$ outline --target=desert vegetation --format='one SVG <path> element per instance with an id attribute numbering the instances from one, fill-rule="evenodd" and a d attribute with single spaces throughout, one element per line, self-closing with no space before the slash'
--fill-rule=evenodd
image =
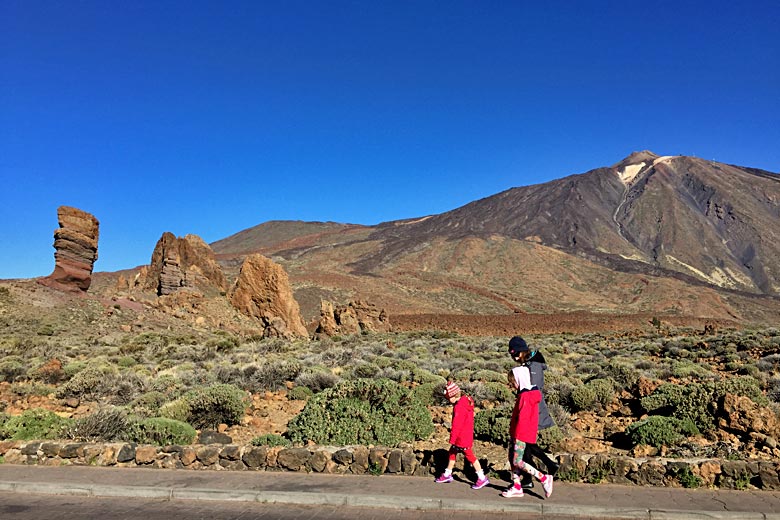
<path id="1" fill-rule="evenodd" d="M 71 439 L 87 441 L 130 441 L 161 445 L 194 443 L 199 431 L 219 429 L 248 444 L 276 446 L 319 444 L 397 445 L 404 443 L 445 443 L 450 410 L 440 396 L 446 379 L 454 379 L 478 404 L 476 427 L 483 451 L 492 446 L 500 454 L 506 439 L 512 397 L 505 383 L 505 373 L 513 365 L 506 353 L 507 337 L 474 337 L 445 332 L 413 332 L 370 334 L 325 338 L 317 341 L 268 339 L 219 331 L 184 329 L 73 333 L 68 323 L 88 323 L 104 309 L 87 304 L 57 318 L 31 316 L 22 321 L 0 315 L 4 331 L 0 337 L 0 439 Z M 636 455 L 772 459 L 780 456 L 777 445 L 780 403 L 780 329 L 766 328 L 756 330 L 671 328 L 660 323 L 641 332 L 527 335 L 530 344 L 543 353 L 548 363 L 545 394 L 558 427 L 543 432 L 540 443 L 554 452 L 619 452 Z"/>

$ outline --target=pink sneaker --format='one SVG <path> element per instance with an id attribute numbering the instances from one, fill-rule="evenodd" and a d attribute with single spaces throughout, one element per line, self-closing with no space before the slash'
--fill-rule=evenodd
<path id="1" fill-rule="evenodd" d="M 474 485 L 472 485 L 472 489 L 477 490 L 482 488 L 489 484 L 489 479 L 486 477 L 482 479 L 478 479 Z"/>
<path id="2" fill-rule="evenodd" d="M 442 474 L 436 480 L 435 478 L 435 483 L 449 483 L 453 481 L 453 479 L 452 475 L 448 475 Z"/>
<path id="3" fill-rule="evenodd" d="M 550 497 L 553 491 L 553 475 L 547 474 L 544 481 L 542 484 L 546 498 Z"/>
<path id="4" fill-rule="evenodd" d="M 513 485 L 501 493 L 502 496 L 507 498 L 516 497 L 523 497 L 524 493 L 522 487 L 516 487 Z"/>

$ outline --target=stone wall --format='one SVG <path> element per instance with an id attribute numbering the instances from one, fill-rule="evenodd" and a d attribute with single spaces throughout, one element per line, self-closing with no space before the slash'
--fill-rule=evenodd
<path id="1" fill-rule="evenodd" d="M 174 469 L 251 471 L 301 471 L 334 474 L 396 474 L 428 477 L 441 471 L 447 462 L 447 450 L 414 450 L 410 448 L 389 448 L 356 446 L 346 447 L 311 446 L 307 447 L 279 447 L 226 445 L 156 446 L 127 443 L 103 443 L 0 441 L 0 455 L 5 463 L 57 466 L 64 465 L 85 465 Z M 740 489 L 750 486 L 767 490 L 780 490 L 780 461 L 739 461 L 704 459 L 689 460 L 654 458 L 638 459 L 620 457 L 612 458 L 602 455 L 583 455 L 563 454 L 558 457 L 560 464 L 558 478 L 567 481 L 681 487 L 696 477 L 700 486 Z M 457 468 L 462 469 L 462 457 Z M 491 468 L 499 472 L 503 468 Z"/>

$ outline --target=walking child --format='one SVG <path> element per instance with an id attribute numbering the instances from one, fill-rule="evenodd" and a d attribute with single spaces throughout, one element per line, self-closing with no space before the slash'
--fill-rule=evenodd
<path id="1" fill-rule="evenodd" d="M 453 382 L 448 382 L 445 391 L 445 397 L 454 405 L 450 438 L 449 459 L 447 467 L 442 475 L 435 480 L 436 483 L 448 483 L 453 481 L 452 473 L 458 453 L 463 453 L 465 458 L 473 467 L 477 474 L 477 480 L 471 489 L 481 489 L 490 483 L 473 451 L 474 427 L 474 402 L 472 397 L 463 394 L 457 384 Z"/>
<path id="2" fill-rule="evenodd" d="M 531 385 L 536 386 L 542 394 L 542 399 L 539 404 L 539 416 L 538 431 L 553 427 L 555 423 L 551 416 L 545 401 L 544 373 L 547 369 L 546 361 L 542 353 L 535 349 L 531 349 L 525 340 L 519 336 L 514 336 L 509 341 L 508 350 L 511 357 L 518 365 L 526 365 L 529 369 Z M 533 464 L 534 457 L 545 466 L 547 473 L 555 476 L 560 466 L 543 450 L 536 444 L 527 444 L 524 456 L 524 462 Z M 522 487 L 531 490 L 534 486 L 532 477 L 528 474 L 523 474 Z"/>
<path id="3" fill-rule="evenodd" d="M 508 382 L 510 386 L 517 394 L 510 425 L 510 437 L 509 460 L 512 470 L 513 485 L 501 493 L 503 497 L 520 497 L 524 496 L 521 480 L 521 473 L 527 473 L 539 480 L 544 489 L 545 497 L 549 497 L 552 493 L 553 487 L 553 475 L 540 473 L 536 468 L 523 460 L 526 444 L 535 444 L 537 439 L 539 416 L 538 406 L 542 398 L 540 390 L 531 384 L 528 366 L 518 366 L 508 372 Z"/>

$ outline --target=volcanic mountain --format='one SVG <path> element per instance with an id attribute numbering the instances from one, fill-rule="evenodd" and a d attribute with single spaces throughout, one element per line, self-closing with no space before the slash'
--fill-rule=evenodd
<path id="1" fill-rule="evenodd" d="M 303 313 L 311 319 L 318 311 L 320 298 L 340 302 L 361 297 L 398 314 L 427 313 L 475 314 L 544 313 L 583 311 L 602 313 L 649 313 L 770 322 L 780 314 L 780 174 L 682 156 L 661 156 L 642 150 L 613 165 L 537 185 L 513 188 L 445 213 L 370 226 L 315 222 L 267 222 L 210 244 L 229 274 L 248 253 L 259 252 L 281 263 L 288 272 Z"/>

